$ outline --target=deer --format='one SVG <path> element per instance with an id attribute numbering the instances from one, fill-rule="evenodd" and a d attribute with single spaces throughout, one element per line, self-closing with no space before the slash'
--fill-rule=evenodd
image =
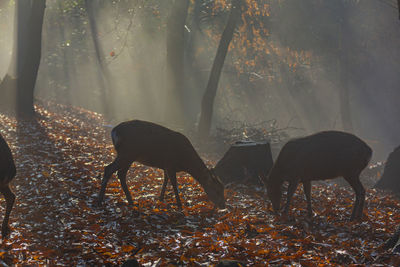
<path id="1" fill-rule="evenodd" d="M 0 192 L 4 195 L 6 202 L 6 210 L 4 218 L 2 224 L 2 237 L 3 239 L 9 235 L 10 229 L 8 225 L 9 217 L 13 207 L 15 200 L 15 195 L 10 188 L 9 184 L 16 174 L 16 168 L 11 151 L 8 145 L 0 133 Z"/>
<path id="2" fill-rule="evenodd" d="M 179 195 L 177 184 L 176 173 L 182 171 L 190 174 L 202 187 L 210 200 L 214 203 L 217 208 L 225 209 L 224 187 L 218 177 L 210 170 L 207 167 L 196 151 L 187 137 L 180 133 L 154 123 L 140 120 L 124 121 L 112 129 L 111 134 L 112 141 L 117 154 L 115 160 L 110 164 L 105 167 L 97 204 L 100 206 L 103 200 L 107 183 L 112 175 L 116 171 L 127 200 L 130 205 L 133 205 L 132 197 L 126 183 L 126 174 L 131 165 L 135 161 L 147 166 L 163 169 L 164 173 L 164 179 L 159 199 L 163 202 L 166 187 L 169 180 L 172 184 L 178 208 L 182 211 L 182 204 Z"/>
<path id="3" fill-rule="evenodd" d="M 350 220 L 361 219 L 363 212 L 363 208 L 365 200 L 365 190 L 359 178 L 361 172 L 368 164 L 372 155 L 372 150 L 364 141 L 352 134 L 338 131 L 325 131 L 304 137 L 291 140 L 284 145 L 264 182 L 266 186 L 268 198 L 270 199 L 274 212 L 280 211 L 280 204 L 282 193 L 282 184 L 286 181 L 288 182 L 287 199 L 283 214 L 286 217 L 288 213 L 291 200 L 300 182 L 303 184 L 304 192 L 307 202 L 308 217 L 312 217 L 313 213 L 311 205 L 311 181 L 331 179 L 342 176 L 348 182 L 355 192 L 356 198 Z"/>

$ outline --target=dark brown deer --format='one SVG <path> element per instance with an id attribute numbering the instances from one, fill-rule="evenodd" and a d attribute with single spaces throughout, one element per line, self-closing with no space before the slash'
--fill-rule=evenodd
<path id="1" fill-rule="evenodd" d="M 98 198 L 98 204 L 101 204 L 105 193 L 105 189 L 108 181 L 114 172 L 118 171 L 118 177 L 129 204 L 133 204 L 129 190 L 126 183 L 126 174 L 132 163 L 136 161 L 148 166 L 160 168 L 164 170 L 164 180 L 161 192 L 160 199 L 162 202 L 168 181 L 170 180 L 175 194 L 178 207 L 181 209 L 182 205 L 179 197 L 177 185 L 176 172 L 183 171 L 192 175 L 200 184 L 203 187 L 209 198 L 218 208 L 225 208 L 224 189 L 222 184 L 218 179 L 206 166 L 193 147 L 190 141 L 182 134 L 171 130 L 162 126 L 149 122 L 136 120 L 121 123 L 114 128 L 111 133 L 113 143 L 117 153 L 116 159 L 109 165 L 105 167 L 104 176 L 102 181 L 101 188 Z"/>
<path id="2" fill-rule="evenodd" d="M 359 178 L 361 171 L 367 166 L 372 154 L 371 148 L 363 141 L 354 135 L 348 133 L 336 131 L 326 131 L 305 137 L 292 140 L 284 145 L 265 182 L 266 184 L 268 196 L 271 201 L 274 210 L 279 212 L 282 192 L 282 185 L 285 181 L 289 182 L 286 205 L 283 214 L 287 216 L 291 199 L 297 187 L 299 182 L 303 183 L 304 192 L 307 200 L 307 205 L 308 215 L 312 217 L 311 198 L 311 181 L 330 179 L 342 176 L 351 186 L 355 190 L 356 198 L 351 218 L 352 220 L 361 218 L 365 199 L 365 190 Z"/>
<path id="3" fill-rule="evenodd" d="M 10 232 L 8 224 L 9 218 L 15 199 L 15 194 L 11 190 L 9 186 L 10 181 L 15 177 L 16 173 L 16 169 L 11 151 L 9 147 L 6 142 L 0 134 L 0 192 L 4 195 L 6 202 L 6 212 L 3 220 L 2 227 L 2 238 L 5 238 Z"/>

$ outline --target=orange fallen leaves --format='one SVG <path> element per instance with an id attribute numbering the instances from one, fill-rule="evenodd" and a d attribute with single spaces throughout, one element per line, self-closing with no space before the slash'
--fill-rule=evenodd
<path id="1" fill-rule="evenodd" d="M 142 264 L 166 266 L 173 264 L 197 266 L 201 264 L 212 265 L 222 259 L 235 259 L 252 265 L 277 264 L 282 265 L 315 266 L 397 264 L 399 259 L 378 248 L 400 223 L 400 216 L 397 212 L 400 205 L 397 199 L 369 189 L 366 201 L 365 219 L 361 222 L 347 222 L 352 208 L 354 194 L 351 189 L 333 185 L 317 184 L 313 186 L 313 209 L 319 215 L 311 220 L 307 218 L 306 204 L 300 191 L 293 199 L 292 218 L 285 223 L 273 215 L 265 193 L 258 189 L 238 186 L 226 190 L 228 209 L 215 211 L 200 186 L 189 175 L 181 175 L 178 179 L 183 206 L 182 213 L 177 208 L 174 194 L 169 184 L 164 202 L 158 201 L 162 183 L 162 171 L 134 163 L 128 175 L 128 183 L 135 206 L 129 206 L 117 179 L 113 178 L 107 188 L 105 202 L 100 208 L 96 202 L 104 166 L 113 160 L 113 151 L 108 129 L 101 126 L 105 123 L 98 114 L 81 109 L 54 105 L 37 106 L 37 111 L 40 115 L 37 122 L 24 122 L 19 124 L 12 118 L 0 114 L 0 130 L 12 147 L 19 173 L 12 184 L 18 199 L 10 218 L 12 232 L 10 237 L 0 245 L 0 259 L 8 265 L 118 265 L 136 253 L 136 257 Z M 0 214 L 5 214 L 3 204 Z"/>

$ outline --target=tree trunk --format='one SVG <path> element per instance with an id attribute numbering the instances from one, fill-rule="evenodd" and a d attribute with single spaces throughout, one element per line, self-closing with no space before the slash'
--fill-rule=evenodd
<path id="1" fill-rule="evenodd" d="M 350 103 L 349 96 L 349 92 L 347 72 L 348 71 L 347 64 L 342 61 L 347 61 L 343 59 L 341 59 L 340 66 L 340 72 L 341 86 L 339 94 L 340 94 L 340 111 L 343 130 L 349 132 L 353 132 L 353 125 L 351 117 Z"/>
<path id="2" fill-rule="evenodd" d="M 34 100 L 34 90 L 41 59 L 41 53 L 42 31 L 44 13 L 46 4 L 46 0 L 33 0 L 29 1 L 23 0 L 19 0 L 15 3 L 17 4 L 18 19 L 17 36 L 18 40 L 17 65 L 17 114 L 21 116 L 26 116 L 30 117 L 34 115 L 34 108 L 33 104 Z M 21 23 L 26 19 L 22 17 L 26 13 L 24 9 L 30 9 L 30 14 L 27 23 Z"/>
<path id="3" fill-rule="evenodd" d="M 209 136 L 211 126 L 214 102 L 222 69 L 223 67 L 226 56 L 230 42 L 231 42 L 236 25 L 241 13 L 241 0 L 233 0 L 230 14 L 228 20 L 227 24 L 222 34 L 220 42 L 217 51 L 210 74 L 209 80 L 202 100 L 200 120 L 199 123 L 198 130 L 200 138 L 204 140 Z"/>
<path id="4" fill-rule="evenodd" d="M 66 104 L 72 105 L 72 88 L 71 83 L 76 76 L 76 69 L 73 65 L 74 61 L 74 58 L 70 56 L 67 49 L 62 49 L 62 56 L 64 65 L 63 68 L 63 74 L 60 74 L 58 70 L 56 70 L 55 75 L 58 75 L 63 81 L 64 86 L 65 85 L 66 89 L 62 95 Z M 58 38 L 64 42 L 66 34 L 65 33 L 66 30 L 64 26 L 67 22 L 65 15 L 58 19 L 63 21 L 58 21 L 58 23 L 51 24 L 50 27 L 54 27 L 54 25 L 58 25 L 58 31 L 59 33 Z M 63 4 L 60 0 L 58 3 L 58 7 L 61 11 Z"/>
<path id="5" fill-rule="evenodd" d="M 180 125 L 184 123 L 183 107 L 184 73 L 184 41 L 185 23 L 188 11 L 189 1 L 187 0 L 174 0 L 167 22 L 167 34 L 166 39 L 167 53 L 166 58 L 167 64 L 166 79 L 167 77 L 168 96 L 171 101 L 168 102 L 166 113 L 168 117 L 168 121 Z"/>
<path id="6" fill-rule="evenodd" d="M 339 41 L 339 75 L 340 83 L 339 81 L 340 90 L 339 94 L 340 102 L 340 111 L 343 130 L 349 132 L 353 132 L 353 125 L 351 117 L 350 101 L 349 96 L 349 80 L 348 82 L 349 74 L 349 48 L 348 44 L 350 36 L 348 32 L 349 31 L 348 16 L 347 12 L 343 12 L 343 16 L 342 21 L 340 26 Z"/>
<path id="7" fill-rule="evenodd" d="M 198 100 L 201 96 L 201 88 L 204 88 L 203 82 L 205 81 L 205 77 L 204 73 L 200 70 L 198 62 L 196 60 L 196 50 L 201 42 L 200 41 L 201 37 L 200 18 L 201 5 L 203 4 L 203 0 L 195 0 L 193 9 L 192 14 L 192 19 L 189 24 L 188 22 L 190 31 L 185 39 L 185 78 L 184 82 L 186 91 L 184 92 L 185 100 L 183 104 L 183 109 L 185 112 L 185 122 L 193 125 L 197 122 L 198 111 L 193 107 L 193 103 L 197 103 Z"/>
<path id="8" fill-rule="evenodd" d="M 41 58 L 41 52 L 42 32 L 43 20 L 46 2 L 45 0 L 17 0 L 15 3 L 15 32 L 13 54 L 8 73 L 0 86 L 1 93 L 10 98 L 5 101 L 9 101 L 8 107 L 14 110 L 19 117 L 30 117 L 34 116 L 34 91 Z"/>
<path id="9" fill-rule="evenodd" d="M 3 102 L 8 110 L 16 113 L 21 116 L 27 116 L 29 117 L 34 115 L 34 109 L 33 105 L 34 97 L 34 90 L 41 57 L 41 40 L 43 20 L 45 5 L 45 0 L 33 1 L 34 0 L 27 1 L 17 0 L 15 4 L 14 43 L 12 58 L 8 71 L 0 87 Z"/>
<path id="10" fill-rule="evenodd" d="M 109 70 L 107 66 L 105 65 L 103 57 L 103 50 L 101 44 L 98 39 L 98 31 L 95 16 L 94 4 L 94 0 L 85 0 L 85 6 L 89 21 L 90 31 L 91 29 L 91 35 L 95 51 L 96 58 L 98 66 L 97 69 L 98 80 L 100 87 L 100 101 L 102 105 L 102 112 L 106 118 L 110 119 L 112 115 L 110 106 L 113 106 L 113 99 L 111 99 L 109 94 L 111 86 L 111 75 Z"/>
<path id="11" fill-rule="evenodd" d="M 399 16 L 399 20 L 400 18 L 400 0 L 398 0 L 398 6 Z"/>

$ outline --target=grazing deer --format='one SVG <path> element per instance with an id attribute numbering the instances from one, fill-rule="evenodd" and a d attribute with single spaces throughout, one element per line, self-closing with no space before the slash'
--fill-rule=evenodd
<path id="1" fill-rule="evenodd" d="M 8 225 L 9 218 L 15 199 L 15 194 L 11 190 L 9 186 L 10 181 L 15 177 L 16 173 L 16 169 L 11 151 L 9 147 L 6 142 L 0 134 L 0 192 L 4 195 L 6 202 L 6 212 L 2 224 L 2 238 L 6 237 L 10 233 L 10 229 Z"/>
<path id="2" fill-rule="evenodd" d="M 287 215 L 291 199 L 297 187 L 299 182 L 303 183 L 304 191 L 307 201 L 307 208 L 309 216 L 312 216 L 311 199 L 311 180 L 322 180 L 335 178 L 341 176 L 348 182 L 355 191 L 356 197 L 353 211 L 351 216 L 351 220 L 362 218 L 363 207 L 365 199 L 365 190 L 360 181 L 359 176 L 362 170 L 367 166 L 372 154 L 371 148 L 363 141 L 354 135 L 348 133 L 336 131 L 325 131 L 316 134 L 292 140 L 284 145 L 265 182 L 267 189 L 268 196 L 271 201 L 274 210 L 279 212 L 282 192 L 282 185 L 285 181 L 289 182 L 286 205 L 284 211 L 284 215 Z"/>
<path id="3" fill-rule="evenodd" d="M 133 204 L 129 190 L 126 183 L 126 175 L 129 168 L 134 161 L 136 161 L 148 166 L 160 168 L 164 170 L 164 180 L 161 192 L 160 199 L 162 202 L 168 181 L 170 180 L 174 191 L 178 207 L 181 209 L 182 205 L 179 197 L 176 176 L 176 172 L 183 171 L 192 175 L 200 184 L 203 187 L 209 198 L 218 208 L 225 208 L 224 187 L 217 177 L 208 169 L 188 139 L 182 134 L 159 125 L 150 122 L 135 120 L 121 123 L 111 130 L 112 141 L 117 152 L 117 158 L 109 165 L 105 167 L 104 176 L 102 181 L 101 188 L 98 198 L 98 204 L 101 204 L 105 193 L 105 189 L 108 181 L 114 172 L 118 171 L 118 177 L 129 204 Z"/>

